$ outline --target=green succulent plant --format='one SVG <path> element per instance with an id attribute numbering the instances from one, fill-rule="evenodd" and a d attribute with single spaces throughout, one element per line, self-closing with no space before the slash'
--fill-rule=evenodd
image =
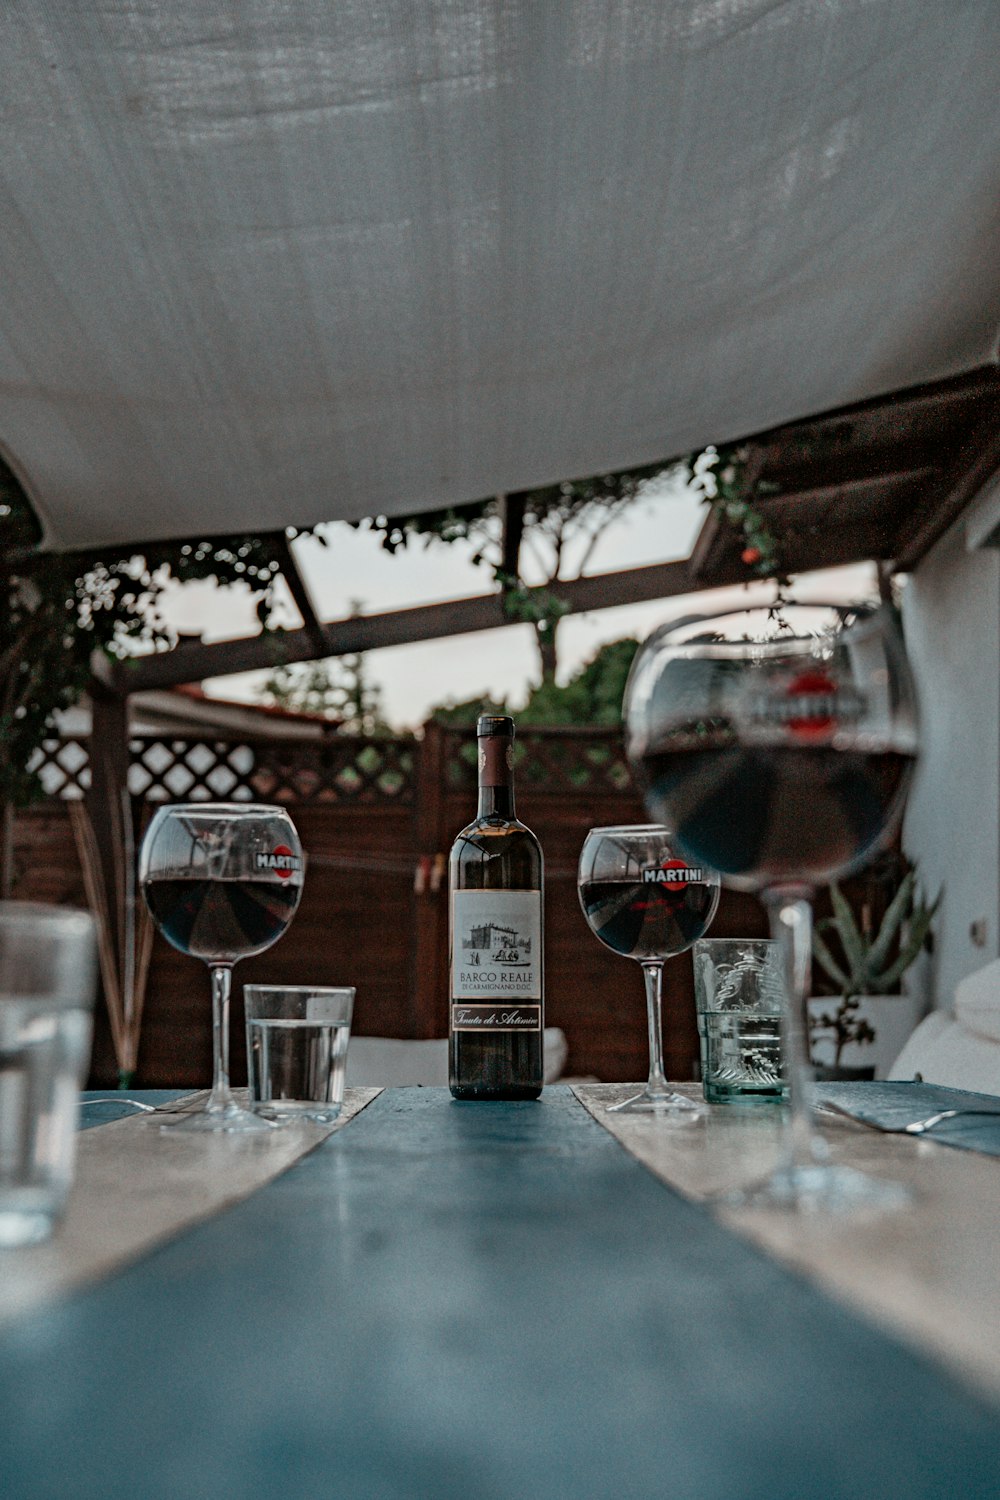
<path id="1" fill-rule="evenodd" d="M 860 995 L 889 995 L 924 946 L 941 899 L 941 893 L 928 905 L 919 888 L 916 869 L 910 869 L 903 878 L 875 935 L 863 931 L 838 885 L 830 885 L 834 915 L 818 924 L 813 939 L 813 956 L 841 994 L 836 1007 L 810 1016 L 809 1029 L 813 1041 L 826 1033 L 834 1044 L 834 1066 L 839 1066 L 844 1047 L 850 1043 L 866 1045 L 877 1039 L 870 1022 L 860 1014 Z M 823 935 L 824 930 L 836 934 L 844 961 L 838 961 Z"/>
<path id="2" fill-rule="evenodd" d="M 839 886 L 834 882 L 830 888 L 834 914 L 817 925 L 812 946 L 816 960 L 844 997 L 890 993 L 924 946 L 941 898 L 941 892 L 928 906 L 918 886 L 916 869 L 911 869 L 902 880 L 876 933 L 870 936 L 863 932 Z M 844 961 L 838 961 L 823 935 L 824 931 L 835 932 Z"/>

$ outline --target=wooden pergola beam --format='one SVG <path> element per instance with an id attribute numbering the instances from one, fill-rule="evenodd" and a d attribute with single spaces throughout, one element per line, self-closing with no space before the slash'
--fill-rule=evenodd
<path id="1" fill-rule="evenodd" d="M 290 593 L 303 622 L 303 627 L 319 644 L 321 637 L 322 625 L 310 591 L 296 560 L 287 533 L 283 531 L 272 534 L 268 538 Z"/>
<path id="2" fill-rule="evenodd" d="M 887 395 L 874 397 L 812 417 L 750 435 L 745 441 L 768 449 L 768 463 L 778 469 L 786 462 L 797 464 L 796 450 L 804 446 L 822 445 L 825 439 L 834 438 L 848 424 L 870 436 L 883 431 L 888 435 L 915 416 L 938 422 L 974 401 L 994 398 L 998 388 L 998 372 L 995 364 L 980 367 L 963 375 L 904 389 Z M 823 450 L 820 461 L 826 463 L 834 450 Z"/>
<path id="3" fill-rule="evenodd" d="M 520 575 L 520 552 L 523 533 L 526 495 L 522 492 L 504 495 L 502 505 L 501 568 L 504 574 L 513 579 L 518 579 Z"/>
<path id="4" fill-rule="evenodd" d="M 878 398 L 747 439 L 754 471 L 766 477 L 770 466 L 799 469 L 797 485 L 786 492 L 760 497 L 763 507 L 795 505 L 795 517 L 785 540 L 784 568 L 791 574 L 867 560 L 884 560 L 901 570 L 914 566 L 1000 465 L 997 372 L 991 367 L 957 379 L 914 388 L 889 400 Z M 96 675 L 105 687 L 118 695 L 277 666 L 498 628 L 519 623 L 518 615 L 508 613 L 503 592 L 373 615 L 320 622 L 284 533 L 267 538 L 278 549 L 283 571 L 304 621 L 303 629 L 268 632 L 249 638 L 210 645 L 192 644 L 114 665 L 99 662 Z M 984 414 L 947 473 L 927 468 L 923 454 L 909 453 L 910 465 L 883 453 L 884 471 L 870 475 L 846 473 L 840 478 L 812 484 L 794 450 L 798 439 L 809 441 L 847 421 L 883 421 L 889 429 L 917 408 L 940 413 L 973 400 Z M 712 513 L 706 520 L 690 559 L 603 574 L 562 583 L 552 589 L 574 614 L 756 581 Z M 516 577 L 525 496 L 512 493 L 505 501 L 503 546 L 506 569 Z M 920 503 L 898 531 L 873 504 L 879 495 L 909 487 L 924 491 Z M 871 495 L 871 515 L 841 526 L 825 515 L 821 525 L 810 523 L 808 510 L 849 497 L 857 502 Z"/>
<path id="5" fill-rule="evenodd" d="M 506 613 L 503 594 L 497 593 L 324 623 L 317 631 L 298 630 L 265 632 L 253 637 L 207 645 L 193 644 L 119 663 L 112 671 L 118 693 L 160 689 L 213 677 L 504 627 L 521 623 Z M 758 581 L 737 555 L 721 561 L 706 581 L 693 576 L 689 559 L 593 575 L 531 592 L 557 593 L 571 615 Z M 826 536 L 805 538 L 790 549 L 789 572 L 802 572 L 885 555 L 876 530 L 853 528 L 848 536 L 833 527 Z"/>
<path id="6" fill-rule="evenodd" d="M 942 484 L 931 488 L 920 506 L 916 508 L 897 536 L 895 551 L 896 571 L 911 571 L 949 528 L 981 489 L 1000 468 L 1000 409 L 994 400 L 987 413 L 963 444 L 960 458 Z"/>
<path id="7" fill-rule="evenodd" d="M 324 623 L 316 633 L 302 629 L 266 632 L 253 637 L 207 645 L 183 645 L 172 650 L 136 658 L 113 668 L 113 682 L 119 694 L 168 687 L 223 675 L 503 627 L 519 623 L 506 614 L 501 592 L 487 595 Z M 570 614 L 681 595 L 699 587 L 683 561 L 597 575 L 559 584 L 556 592 L 566 603 Z M 724 581 L 744 581 L 746 570 L 741 568 L 739 576 Z"/>

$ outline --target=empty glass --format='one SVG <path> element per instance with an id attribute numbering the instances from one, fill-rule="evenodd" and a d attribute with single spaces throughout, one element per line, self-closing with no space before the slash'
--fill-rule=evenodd
<path id="1" fill-rule="evenodd" d="M 96 979 L 96 932 L 92 917 L 83 911 L 17 902 L 0 902 L 0 1246 L 11 1247 L 46 1240 L 64 1209 L 75 1165 L 78 1099 L 88 1066 Z"/>

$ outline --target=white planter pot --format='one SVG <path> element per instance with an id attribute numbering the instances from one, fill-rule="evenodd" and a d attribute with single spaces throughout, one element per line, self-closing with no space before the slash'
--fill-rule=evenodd
<path id="1" fill-rule="evenodd" d="M 875 1067 L 875 1078 L 884 1078 L 922 1016 L 919 996 L 903 994 L 863 996 L 859 997 L 858 1017 L 867 1021 L 875 1033 L 875 1041 L 866 1044 L 848 1043 L 842 1050 L 838 1064 L 845 1068 Z M 830 1066 L 834 1064 L 836 1045 L 831 1035 L 825 1032 L 811 1039 L 811 1059 L 814 1065 Z M 817 1018 L 824 1013 L 833 1014 L 840 1000 L 836 996 L 810 997 L 808 1004 L 809 1018 Z"/>

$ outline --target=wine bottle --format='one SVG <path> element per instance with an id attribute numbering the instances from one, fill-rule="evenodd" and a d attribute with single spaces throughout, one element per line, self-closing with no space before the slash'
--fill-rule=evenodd
<path id="1" fill-rule="evenodd" d="M 505 716 L 482 716 L 478 722 L 479 802 L 477 818 L 455 838 L 449 862 L 451 954 L 449 1079 L 452 1095 L 459 1100 L 536 1100 L 542 1090 L 543 974 L 543 855 L 537 839 L 515 815 L 513 776 L 514 720 Z"/>

